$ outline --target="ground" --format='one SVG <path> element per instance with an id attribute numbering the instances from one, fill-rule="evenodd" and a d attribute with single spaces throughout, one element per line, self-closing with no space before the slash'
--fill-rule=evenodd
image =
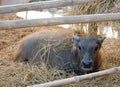
<path id="1" fill-rule="evenodd" d="M 36 66 L 30 66 L 29 64 L 19 63 L 13 62 L 13 60 L 16 50 L 18 47 L 19 46 L 18 41 L 25 36 L 34 32 L 38 31 L 42 29 L 52 29 L 54 28 L 61 29 L 61 27 L 53 26 L 46 26 L 48 27 L 42 26 L 44 27 L 38 27 L 24 28 L 18 29 L 4 30 L 0 30 L 0 87 L 25 87 L 28 85 L 38 84 L 50 81 L 57 79 L 65 78 L 75 76 L 75 74 L 74 73 L 70 74 L 68 74 L 63 71 L 56 70 L 52 69 L 48 69 L 43 65 L 42 67 Z M 102 46 L 102 56 L 104 59 L 105 64 L 103 68 L 101 69 L 105 69 L 113 67 L 118 66 L 120 65 L 120 40 L 118 39 L 114 39 L 106 38 Z M 66 86 L 67 87 L 104 87 L 120 87 L 120 73 L 116 73 L 114 74 L 108 75 L 95 78 L 87 80 L 82 81 L 75 84 L 71 84 Z M 52 74 L 59 73 L 57 72 L 61 72 L 65 74 L 61 76 L 56 76 Z"/>

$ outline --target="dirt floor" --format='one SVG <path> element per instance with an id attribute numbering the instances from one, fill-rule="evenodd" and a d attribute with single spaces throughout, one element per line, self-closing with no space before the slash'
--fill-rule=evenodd
<path id="1" fill-rule="evenodd" d="M 47 69 L 44 65 L 41 67 L 31 66 L 28 64 L 20 63 L 16 63 L 12 61 L 13 58 L 17 48 L 18 48 L 18 41 L 25 36 L 34 32 L 38 31 L 42 29 L 57 29 L 55 28 L 60 29 L 62 28 L 55 26 L 46 27 L 42 26 L 44 27 L 37 27 L 27 28 L 8 30 L 0 30 L 0 87 L 25 87 L 29 85 L 38 84 L 54 80 L 64 78 L 75 76 L 75 74 L 68 74 L 63 71 Z M 103 69 L 111 68 L 112 67 L 119 66 L 120 64 L 120 40 L 116 39 L 111 39 L 107 38 L 104 42 L 102 48 L 103 54 L 102 52 L 102 57 L 103 57 L 105 61 L 105 65 Z M 120 87 L 120 73 L 115 73 L 115 74 L 104 76 L 82 81 L 75 84 L 66 85 L 65 87 Z M 55 77 L 53 74 L 59 72 L 63 72 L 64 74 L 65 75 Z"/>

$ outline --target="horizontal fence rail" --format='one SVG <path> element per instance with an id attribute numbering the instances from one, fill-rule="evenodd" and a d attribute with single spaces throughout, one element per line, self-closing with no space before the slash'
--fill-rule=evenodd
<path id="1" fill-rule="evenodd" d="M 57 80 L 46 83 L 33 85 L 31 86 L 26 86 L 29 87 L 56 87 L 70 84 L 75 83 L 76 83 L 82 80 L 94 78 L 100 76 L 106 75 L 118 72 L 120 72 L 120 65 L 119 67 L 115 67 L 110 69 L 108 69 L 101 71 L 97 72 L 84 75 L 78 76 L 73 77 L 65 79 Z"/>
<path id="2" fill-rule="evenodd" d="M 0 14 L 11 13 L 13 13 L 21 11 L 35 10 L 39 10 L 53 8 L 61 7 L 73 5 L 87 2 L 98 1 L 96 0 L 55 0 L 53 1 L 46 1 L 36 2 L 23 4 L 9 5 L 4 6 L 0 6 Z"/>
<path id="3" fill-rule="evenodd" d="M 108 13 L 106 14 L 93 14 L 89 15 L 73 16 L 62 17 L 52 18 L 37 19 L 23 20 L 14 20 L 0 21 L 0 29 L 12 29 L 17 28 L 32 27 L 36 27 L 46 25 L 44 26 L 53 25 L 70 24 L 74 24 L 81 23 L 92 22 L 96 22 L 107 21 L 120 20 L 120 13 Z"/>

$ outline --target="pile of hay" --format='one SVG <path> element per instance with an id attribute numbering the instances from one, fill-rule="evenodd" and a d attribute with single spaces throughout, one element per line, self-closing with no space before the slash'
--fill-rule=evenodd
<path id="1" fill-rule="evenodd" d="M 73 6 L 72 9 L 67 12 L 68 15 L 79 15 L 92 14 L 96 14 L 111 13 L 115 13 L 120 12 L 120 0 L 98 0 L 98 1 L 87 3 L 85 3 Z M 114 29 L 112 30 L 116 30 L 119 31 L 120 29 L 119 24 L 120 26 L 120 21 L 115 21 L 117 22 L 113 21 L 114 22 L 110 21 L 112 22 L 102 22 L 94 23 L 90 24 L 92 23 L 87 23 L 73 24 L 73 29 L 78 30 L 74 33 L 86 33 L 91 35 L 93 34 L 97 34 L 98 30 L 100 33 L 101 35 L 102 33 L 100 32 L 102 32 L 104 27 L 106 26 L 110 26 Z M 84 30 L 84 27 L 86 27 L 86 30 Z M 87 24 L 89 24 L 88 28 L 87 25 Z M 97 30 L 96 28 L 97 25 Z"/>
<path id="2" fill-rule="evenodd" d="M 38 31 L 42 29 L 61 29 L 60 27 L 54 26 L 51 26 L 47 27 L 41 27 L 27 28 L 12 30 L 1 30 L 0 35 L 0 73 L 0 87 L 25 87 L 29 85 L 38 84 L 51 81 L 58 79 L 66 78 L 71 77 L 76 75 L 73 73 L 69 73 L 69 74 L 63 71 L 58 70 L 54 69 L 48 69 L 45 65 L 35 66 L 30 66 L 29 64 L 21 63 L 16 63 L 12 61 L 12 59 L 16 50 L 18 47 L 18 41 L 25 36 L 34 32 Z M 115 74 L 99 77 L 92 79 L 81 81 L 75 84 L 72 84 L 64 86 L 63 87 L 101 87 L 119 87 L 120 85 L 120 73 L 115 73 Z M 120 49 L 120 45 L 116 39 L 106 39 L 104 43 L 102 48 L 103 52 L 102 56 L 107 62 L 106 61 L 106 66 L 103 68 L 105 69 L 120 65 L 120 57 L 119 59 L 120 54 L 117 54 L 120 52 L 119 47 Z M 62 73 L 62 75 L 59 74 Z"/>

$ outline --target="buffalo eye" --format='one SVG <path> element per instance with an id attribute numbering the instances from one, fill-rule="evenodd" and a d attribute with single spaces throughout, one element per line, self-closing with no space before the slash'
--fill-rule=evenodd
<path id="1" fill-rule="evenodd" d="M 94 49 L 94 51 L 97 51 L 98 50 L 98 46 L 97 45 Z"/>
<path id="2" fill-rule="evenodd" d="M 81 50 L 81 47 L 79 45 L 79 50 Z"/>

